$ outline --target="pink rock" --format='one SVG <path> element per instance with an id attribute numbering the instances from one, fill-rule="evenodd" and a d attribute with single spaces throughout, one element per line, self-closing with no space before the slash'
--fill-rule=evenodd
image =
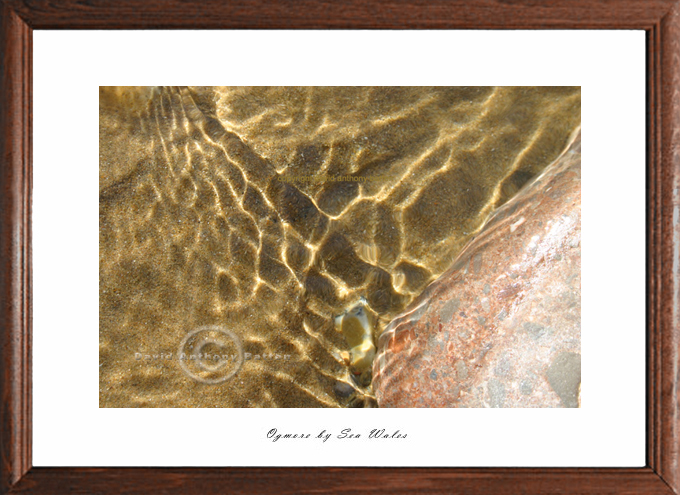
<path id="1" fill-rule="evenodd" d="M 434 282 L 403 312 L 390 323 L 379 338 L 378 353 L 373 366 L 373 387 L 380 407 L 578 407 L 580 385 L 581 227 L 580 160 L 580 131 L 566 151 L 538 177 L 494 213 L 482 230 L 462 251 L 450 269 Z"/>

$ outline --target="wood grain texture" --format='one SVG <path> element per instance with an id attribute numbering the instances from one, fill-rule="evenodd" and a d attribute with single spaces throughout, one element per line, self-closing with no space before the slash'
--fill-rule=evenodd
<path id="1" fill-rule="evenodd" d="M 660 88 L 661 92 L 660 147 L 660 165 L 650 164 L 660 168 L 660 179 L 657 192 L 662 198 L 656 224 L 661 234 L 658 273 L 660 277 L 660 321 L 657 345 L 659 358 L 657 378 L 661 396 L 653 399 L 659 410 L 656 436 L 659 442 L 657 471 L 676 492 L 680 492 L 680 330 L 680 3 L 676 2 L 661 21 L 660 46 L 661 53 Z"/>
<path id="2" fill-rule="evenodd" d="M 0 245 L 0 345 L 2 356 L 0 371 L 0 395 L 2 402 L 0 422 L 0 490 L 16 482 L 31 468 L 31 394 L 30 369 L 30 284 L 31 268 L 30 245 L 31 145 L 30 141 L 31 30 L 13 11 L 2 4 L 0 24 L 0 157 Z"/>
<path id="3" fill-rule="evenodd" d="M 333 29 L 611 29 L 649 29 L 669 10 L 670 0 L 473 0 L 380 0 L 368 1 L 360 0 L 324 1 L 306 0 L 282 1 L 248 0 L 233 1 L 213 0 L 196 1 L 172 0 L 159 1 L 135 0 L 108 1 L 104 0 L 55 0 L 49 1 L 7 0 L 8 4 L 34 29 Z"/>
<path id="4" fill-rule="evenodd" d="M 2 357 L 0 372 L 0 493 L 169 493 L 354 493 L 480 493 L 680 494 L 680 0 L 520 0 L 348 1 L 328 2 L 203 1 L 82 0 L 44 1 L 0 0 L 0 350 Z M 644 29 L 647 33 L 648 78 L 647 259 L 647 326 L 648 344 L 647 467 L 639 469 L 568 469 L 316 468 L 312 469 L 252 468 L 201 469 L 31 468 L 31 265 L 30 248 L 31 152 L 31 42 L 33 29 L 102 29 L 131 29 L 358 28 L 505 29 L 526 28 L 547 29 Z"/>
<path id="5" fill-rule="evenodd" d="M 35 468 L 12 489 L 12 493 L 66 493 L 75 494 L 108 493 L 115 489 L 115 493 L 128 494 L 173 493 L 220 493 L 241 494 L 266 493 L 298 495 L 323 493 L 344 494 L 426 494 L 463 493 L 471 495 L 548 493 L 553 494 L 614 494 L 618 495 L 647 494 L 670 494 L 668 487 L 651 469 L 553 469 L 549 470 L 529 469 L 470 469 L 362 468 L 358 469 L 340 468 L 296 468 L 156 469 L 141 468 L 101 469 L 76 468 L 72 469 Z"/>

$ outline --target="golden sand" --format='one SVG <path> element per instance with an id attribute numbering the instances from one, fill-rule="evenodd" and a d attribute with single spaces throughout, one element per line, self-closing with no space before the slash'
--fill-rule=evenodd
<path id="1" fill-rule="evenodd" d="M 478 231 L 490 213 L 557 157 L 580 122 L 580 88 L 258 87 L 100 88 L 100 407 L 340 407 L 370 404 L 370 388 L 357 385 L 350 372 L 349 343 L 335 328 L 335 318 L 364 299 L 377 333 L 449 265 L 462 246 Z M 227 366 L 234 376 L 209 383 L 197 378 L 219 378 L 212 362 L 180 362 L 181 344 L 207 355 L 241 356 Z M 221 327 L 237 337 L 215 345 Z M 212 325 L 206 337 L 196 330 Z"/>

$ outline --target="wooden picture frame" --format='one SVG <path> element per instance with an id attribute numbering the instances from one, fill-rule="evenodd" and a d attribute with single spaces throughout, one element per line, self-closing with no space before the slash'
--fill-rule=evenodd
<path id="1" fill-rule="evenodd" d="M 102 0 L 97 2 L 32 0 L 0 0 L 0 307 L 2 363 L 0 367 L 0 490 L 4 493 L 290 493 L 475 493 L 637 493 L 680 494 L 680 192 L 680 0 L 434 0 L 317 2 L 310 0 L 279 2 L 263 0 L 190 2 L 178 0 Z M 647 439 L 646 466 L 641 468 L 239 468 L 54 468 L 32 467 L 31 290 L 32 98 L 32 38 L 34 29 L 294 29 L 637 29 L 646 31 L 647 75 L 647 279 Z"/>

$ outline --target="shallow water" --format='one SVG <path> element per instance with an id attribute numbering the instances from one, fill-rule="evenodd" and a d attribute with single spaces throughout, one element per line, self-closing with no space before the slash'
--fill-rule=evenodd
<path id="1" fill-rule="evenodd" d="M 372 404 L 370 386 L 353 377 L 347 337 L 335 329 L 335 319 L 363 299 L 374 334 L 451 264 L 453 258 L 493 211 L 560 154 L 580 120 L 580 88 L 386 88 L 364 87 L 273 88 L 147 88 L 100 88 L 100 407 L 340 407 Z M 200 351 L 211 358 L 192 361 L 189 356 Z"/>

